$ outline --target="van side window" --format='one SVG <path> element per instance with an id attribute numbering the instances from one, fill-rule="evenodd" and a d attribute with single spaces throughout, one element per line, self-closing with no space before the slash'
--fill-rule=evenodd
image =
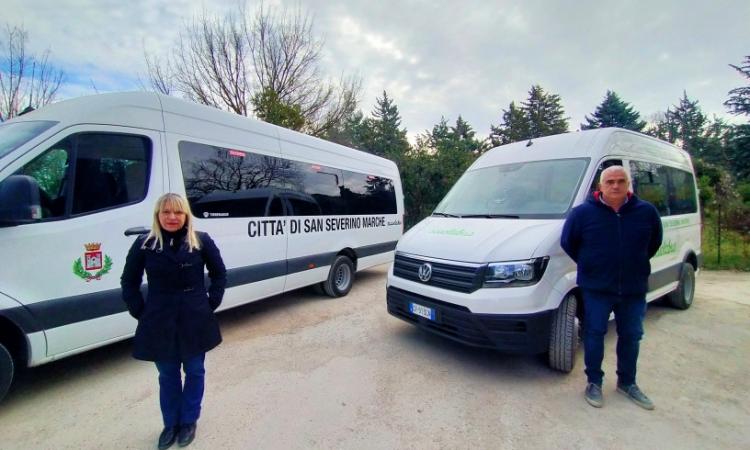
<path id="1" fill-rule="evenodd" d="M 136 202 L 142 200 L 146 194 L 150 142 L 147 138 L 137 136 L 100 133 L 83 133 L 71 136 L 57 143 L 16 172 L 17 175 L 27 175 L 34 179 L 39 187 L 41 210 L 41 219 L 56 218 L 87 213 L 99 210 Z"/>
<path id="2" fill-rule="evenodd" d="M 602 162 L 598 168 L 595 176 L 590 187 L 589 193 L 593 193 L 599 189 L 599 183 L 601 174 L 603 170 L 611 166 L 619 165 L 622 166 L 623 164 L 622 160 L 616 159 L 611 160 L 607 160 Z"/>
<path id="3" fill-rule="evenodd" d="M 661 165 L 653 163 L 640 161 L 630 161 L 630 165 L 632 177 L 633 190 L 638 197 L 651 203 L 656 207 L 662 217 L 670 215 L 669 202 L 669 186 L 667 168 Z"/>
<path id="4" fill-rule="evenodd" d="M 393 179 L 349 171 L 327 166 L 185 141 L 178 143 L 181 167 L 187 196 L 195 216 L 206 218 L 299 215 L 341 215 L 396 214 L 397 210 L 396 194 Z"/>
<path id="5" fill-rule="evenodd" d="M 697 212 L 697 206 L 694 177 L 692 173 L 667 166 L 667 171 L 669 175 L 670 184 L 669 195 L 669 210 L 672 215 L 695 213 Z"/>
<path id="6" fill-rule="evenodd" d="M 394 214 L 397 212 L 396 207 L 395 190 L 392 180 L 384 177 L 363 174 L 344 170 L 344 186 L 342 189 L 342 196 L 346 206 L 347 214 Z"/>
<path id="7" fill-rule="evenodd" d="M 144 137 L 125 135 L 92 133 L 78 135 L 76 141 L 76 152 L 75 175 L 73 182 L 73 191 L 72 214 L 82 214 L 138 201 L 144 198 L 146 188 L 149 141 Z"/>
<path id="8" fill-rule="evenodd" d="M 298 193 L 311 197 L 319 205 L 322 215 L 337 215 L 346 213 L 345 206 L 341 196 L 341 187 L 343 187 L 343 175 L 342 170 L 326 166 L 295 161 L 289 161 L 289 188 Z"/>

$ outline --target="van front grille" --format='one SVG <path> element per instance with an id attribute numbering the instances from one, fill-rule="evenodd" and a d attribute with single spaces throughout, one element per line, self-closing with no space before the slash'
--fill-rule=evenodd
<path id="1" fill-rule="evenodd" d="M 481 287 L 482 265 L 462 265 L 445 263 L 422 259 L 397 253 L 394 262 L 394 276 L 429 285 L 445 289 L 467 293 L 471 293 Z M 430 263 L 432 270 L 430 279 L 426 282 L 421 281 L 419 277 L 419 268 L 426 263 Z"/>

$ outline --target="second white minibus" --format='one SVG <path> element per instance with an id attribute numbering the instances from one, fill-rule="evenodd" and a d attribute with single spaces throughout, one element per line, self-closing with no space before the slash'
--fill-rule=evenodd
<path id="1" fill-rule="evenodd" d="M 635 194 L 655 205 L 661 215 L 664 232 L 663 244 L 651 261 L 648 301 L 667 295 L 673 306 L 687 309 L 693 301 L 695 274 L 701 263 L 701 223 L 696 182 L 690 158 L 686 152 L 670 144 L 635 132 L 612 128 L 556 135 L 497 147 L 478 158 L 437 206 L 434 213 L 406 232 L 397 245 L 395 259 L 388 276 L 387 305 L 389 313 L 423 329 L 472 346 L 489 347 L 516 353 L 548 353 L 550 367 L 565 372 L 572 370 L 578 341 L 578 328 L 582 310 L 581 294 L 576 284 L 576 265 L 560 248 L 561 231 L 567 212 L 587 198 L 596 187 L 601 170 L 611 165 L 621 165 L 630 173 Z"/>

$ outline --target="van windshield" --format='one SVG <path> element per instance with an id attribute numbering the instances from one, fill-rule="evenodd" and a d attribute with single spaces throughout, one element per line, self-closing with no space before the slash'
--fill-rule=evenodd
<path id="1" fill-rule="evenodd" d="M 438 205 L 433 214 L 438 216 L 480 218 L 537 218 L 541 219 L 562 218 L 570 208 L 589 162 L 588 158 L 563 159 L 525 162 L 482 168 L 466 172 Z"/>
<path id="2" fill-rule="evenodd" d="M 56 124 L 58 122 L 48 121 L 29 121 L 27 122 L 19 122 L 0 124 L 0 159 L 28 141 Z"/>

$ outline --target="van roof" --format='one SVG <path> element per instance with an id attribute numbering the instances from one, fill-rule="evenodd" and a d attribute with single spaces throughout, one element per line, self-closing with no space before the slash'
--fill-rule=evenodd
<path id="1" fill-rule="evenodd" d="M 297 156 L 304 155 L 306 148 L 311 148 L 328 154 L 328 161 L 319 161 L 325 164 L 335 161 L 346 166 L 355 167 L 368 164 L 385 169 L 392 177 L 397 171 L 396 164 L 387 159 L 251 118 L 157 93 L 141 91 L 99 94 L 79 97 L 50 104 L 11 120 L 16 121 L 51 120 L 59 122 L 60 129 L 77 124 L 113 125 L 155 130 L 223 142 L 228 146 L 242 147 L 239 143 L 247 142 L 246 133 L 251 133 L 259 139 L 254 139 L 253 146 L 266 151 Z M 214 127 L 205 127 L 211 123 Z"/>
<path id="2" fill-rule="evenodd" d="M 618 128 L 601 128 L 560 134 L 526 140 L 493 148 L 480 157 L 471 167 L 471 169 L 528 161 L 586 157 L 598 162 L 604 156 L 638 157 L 642 159 L 658 161 L 669 161 L 673 165 L 693 171 L 689 154 L 678 147 L 655 138 L 629 130 Z"/>

